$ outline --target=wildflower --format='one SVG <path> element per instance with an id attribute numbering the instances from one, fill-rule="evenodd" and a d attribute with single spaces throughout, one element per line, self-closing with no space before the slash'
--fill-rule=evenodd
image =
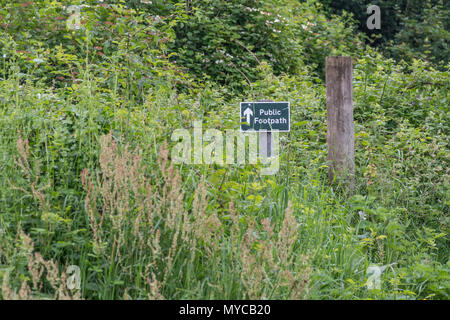
<path id="1" fill-rule="evenodd" d="M 364 221 L 366 220 L 366 213 L 362 212 L 364 211 L 359 211 L 358 213 L 360 217 L 361 220 Z"/>

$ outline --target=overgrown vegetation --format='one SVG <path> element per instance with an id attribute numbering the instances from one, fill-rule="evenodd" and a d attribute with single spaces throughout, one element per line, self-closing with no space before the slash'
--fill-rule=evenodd
<path id="1" fill-rule="evenodd" d="M 329 16 L 328 8 L 317 1 L 213 1 L 83 1 L 79 29 L 68 29 L 66 23 L 71 16 L 66 7 L 82 2 L 46 1 L 1 1 L 0 20 L 0 297 L 4 299 L 303 299 L 448 299 L 450 290 L 449 225 L 449 66 L 438 62 L 443 51 L 433 50 L 417 56 L 415 46 L 395 40 L 387 50 L 366 47 L 366 37 L 356 31 L 357 25 L 348 14 Z M 204 128 L 236 129 L 238 102 L 266 99 L 291 102 L 291 133 L 281 134 L 281 169 L 276 176 L 260 176 L 259 165 L 175 165 L 170 161 L 171 135 L 176 128 L 192 128 L 193 120 L 201 120 Z M 326 112 L 323 67 L 327 55 L 351 55 L 354 59 L 354 83 L 356 154 L 356 186 L 353 195 L 327 181 L 326 138 Z M 380 289 L 367 289 L 367 267 L 374 265 L 384 267 Z M 67 288 L 71 264 L 80 268 L 81 289 Z M 413 52 L 405 61 L 389 59 L 392 50 Z"/>
<path id="2" fill-rule="evenodd" d="M 376 0 L 368 2 L 363 0 L 320 0 L 329 13 L 339 13 L 348 12 L 352 14 L 357 22 L 358 29 L 370 37 L 370 42 L 384 49 L 386 55 L 393 57 L 398 61 L 403 59 L 411 63 L 413 59 L 421 59 L 431 61 L 438 67 L 442 69 L 449 63 L 450 53 L 449 47 L 450 37 L 450 10 L 447 3 L 442 0 Z M 379 6 L 382 19 L 382 29 L 369 30 L 366 25 L 368 15 L 367 8 L 369 4 Z"/>

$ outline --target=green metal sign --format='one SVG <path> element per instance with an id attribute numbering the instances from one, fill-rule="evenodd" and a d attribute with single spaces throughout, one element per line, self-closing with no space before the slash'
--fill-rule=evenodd
<path id="1" fill-rule="evenodd" d="M 268 132 L 273 131 L 290 132 L 290 102 L 240 102 L 241 131 L 249 131 Z"/>

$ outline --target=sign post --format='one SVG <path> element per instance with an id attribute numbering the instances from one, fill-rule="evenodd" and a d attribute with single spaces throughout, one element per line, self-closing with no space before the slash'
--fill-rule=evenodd
<path id="1" fill-rule="evenodd" d="M 327 57 L 326 62 L 326 93 L 327 115 L 327 139 L 328 159 L 330 163 L 329 170 L 329 179 L 332 183 L 335 179 L 348 185 L 348 189 L 352 192 L 354 185 L 354 170 L 355 166 L 354 153 L 354 133 L 353 110 L 352 64 L 352 57 Z"/>
<path id="2" fill-rule="evenodd" d="M 241 102 L 240 106 L 241 124 L 241 132 L 255 131 L 259 133 L 259 154 L 261 159 L 265 159 L 271 156 L 273 143 L 272 138 L 272 131 L 286 132 L 290 131 L 290 102 L 275 102 L 268 100 L 264 101 L 256 102 Z"/>

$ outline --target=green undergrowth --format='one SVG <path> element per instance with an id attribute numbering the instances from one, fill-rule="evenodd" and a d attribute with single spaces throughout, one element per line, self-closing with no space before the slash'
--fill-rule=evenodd
<path id="1" fill-rule="evenodd" d="M 438 71 L 425 61 L 415 60 L 410 64 L 393 62 L 371 48 L 345 48 L 344 53 L 354 53 L 355 191 L 349 194 L 342 186 L 329 183 L 326 144 L 326 105 L 323 75 L 306 63 L 298 63 L 291 74 L 275 68 L 263 57 L 254 66 L 249 84 L 244 78 L 237 91 L 221 81 L 199 77 L 172 62 L 167 44 L 175 35 L 176 20 L 148 20 L 143 13 L 117 5 L 110 16 L 99 6 L 80 30 L 57 29 L 61 35 L 38 34 L 30 25 L 19 35 L 3 26 L 0 32 L 0 260 L 1 298 L 168 299 L 448 299 L 450 290 L 449 271 L 449 155 L 448 70 Z M 238 102 L 264 99 L 291 102 L 291 133 L 280 133 L 280 170 L 273 176 L 261 176 L 262 164 L 228 165 L 172 164 L 173 130 L 184 128 L 192 132 L 194 121 L 201 120 L 204 129 L 238 129 Z M 67 269 L 71 264 L 80 267 L 80 290 L 68 289 L 66 280 L 72 275 Z M 369 266 L 382 268 L 380 288 L 367 288 Z M 41 18 L 58 16 L 61 4 L 55 1 L 40 12 Z M 26 10 L 27 5 L 3 10 Z M 314 14 L 312 7 L 305 7 L 306 13 Z M 50 23 L 65 25 L 56 18 Z M 152 41 L 144 41 L 152 33 Z"/>

